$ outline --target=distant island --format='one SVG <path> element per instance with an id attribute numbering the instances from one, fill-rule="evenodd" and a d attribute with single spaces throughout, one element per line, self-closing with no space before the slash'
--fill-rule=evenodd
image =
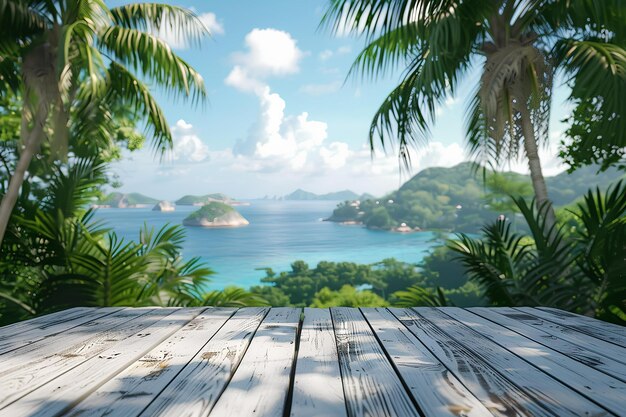
<path id="1" fill-rule="evenodd" d="M 213 202 L 219 202 L 227 204 L 232 206 L 243 205 L 250 205 L 246 202 L 241 202 L 234 199 L 222 193 L 212 193 L 214 194 L 200 195 L 186 195 L 175 201 L 175 205 L 184 205 L 201 206 Z"/>
<path id="2" fill-rule="evenodd" d="M 112 192 L 91 207 L 98 208 L 134 208 L 147 207 L 159 203 L 159 200 L 144 195 L 139 193 L 130 193 L 126 194 L 118 192 Z"/>
<path id="3" fill-rule="evenodd" d="M 365 200 L 374 198 L 374 196 L 367 194 L 360 195 L 350 190 L 339 191 L 319 195 L 302 189 L 298 189 L 293 192 L 283 197 L 283 200 L 289 200 L 306 201 L 315 200 L 334 201 L 357 200 Z"/>
<path id="4" fill-rule="evenodd" d="M 423 170 L 406 182 L 397 190 L 381 198 L 349 199 L 339 204 L 330 217 L 325 220 L 347 224 L 360 224 L 369 228 L 405 232 L 419 231 L 424 229 L 460 232 L 477 232 L 482 225 L 493 220 L 500 214 L 512 215 L 508 198 L 504 197 L 509 191 L 503 190 L 499 193 L 493 193 L 489 188 L 489 184 L 502 187 L 515 187 L 514 194 L 532 198 L 532 190 L 529 176 L 511 172 L 497 173 L 486 169 L 487 186 L 482 177 L 482 169 L 471 162 L 465 162 L 450 168 L 435 167 Z M 551 199 L 556 206 L 564 206 L 572 204 L 590 188 L 598 186 L 603 187 L 625 175 L 616 168 L 597 174 L 598 167 L 590 166 L 576 170 L 573 174 L 562 173 L 553 177 L 547 177 L 546 181 Z"/>
<path id="5" fill-rule="evenodd" d="M 188 226 L 211 227 L 235 227 L 244 226 L 249 224 L 248 220 L 246 219 L 231 206 L 220 202 L 210 202 L 188 216 L 183 221 L 183 225 Z"/>
<path id="6" fill-rule="evenodd" d="M 94 208 L 141 208 L 153 206 L 153 211 L 159 211 L 168 212 L 175 211 L 175 205 L 186 206 L 202 206 L 214 202 L 219 202 L 233 206 L 249 205 L 250 203 L 236 200 L 222 193 L 216 193 L 204 195 L 186 195 L 175 201 L 173 205 L 169 200 L 161 200 L 143 195 L 139 193 L 130 193 L 112 192 L 91 206 Z"/>

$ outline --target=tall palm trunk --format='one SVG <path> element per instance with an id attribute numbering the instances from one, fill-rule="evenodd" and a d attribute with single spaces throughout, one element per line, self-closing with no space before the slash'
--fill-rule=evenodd
<path id="1" fill-rule="evenodd" d="M 28 129 L 26 105 L 23 109 L 21 139 L 22 148 L 18 162 L 14 172 L 10 179 L 6 194 L 4 195 L 0 204 L 0 249 L 2 244 L 12 212 L 18 199 L 20 189 L 24 181 L 26 173 L 34 155 L 36 154 L 43 140 L 44 134 L 44 127 L 47 117 L 48 111 L 48 107 L 45 103 L 41 103 L 37 108 L 33 117 L 33 123 L 32 128 Z"/>
<path id="2" fill-rule="evenodd" d="M 528 162 L 529 169 L 537 207 L 541 208 L 547 204 L 545 215 L 546 219 L 546 227 L 549 231 L 556 223 L 556 218 L 553 206 L 551 200 L 549 199 L 546 185 L 542 170 L 534 127 L 531 119 L 530 112 L 526 107 L 520 110 L 521 116 L 521 124 L 524 141 L 524 146 L 525 152 Z"/>

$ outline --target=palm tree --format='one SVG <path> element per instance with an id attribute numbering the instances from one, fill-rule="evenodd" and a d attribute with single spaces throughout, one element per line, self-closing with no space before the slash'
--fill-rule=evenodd
<path id="1" fill-rule="evenodd" d="M 558 69 L 562 71 L 572 92 L 570 99 L 576 105 L 583 98 L 602 97 L 603 114 L 626 115 L 626 102 L 614 91 L 623 91 L 626 86 L 626 55 L 624 33 L 626 25 L 626 3 L 619 0 L 421 0 L 332 0 L 322 22 L 337 32 L 349 32 L 367 37 L 367 45 L 353 64 L 351 72 L 374 78 L 398 67 L 405 68 L 401 82 L 387 97 L 376 113 L 371 124 L 369 139 L 372 149 L 377 136 L 383 145 L 390 138 L 398 143 L 400 156 L 407 165 L 410 161 L 408 146 L 425 144 L 438 107 L 464 83 L 469 82 L 468 75 L 480 70 L 480 78 L 467 112 L 467 139 L 471 153 L 483 162 L 499 163 L 524 155 L 527 159 L 537 204 L 542 206 L 550 201 L 543 175 L 538 149 L 547 140 L 553 77 Z M 549 227 L 554 224 L 554 212 L 550 205 L 546 213 Z"/>
<path id="2" fill-rule="evenodd" d="M 160 29 L 168 30 L 196 43 L 209 32 L 192 11 L 173 6 L 147 3 L 108 8 L 102 0 L 0 0 L 0 97 L 15 93 L 21 97 L 22 105 L 19 158 L 0 206 L 0 245 L 4 237 L 9 220 L 32 159 L 47 145 L 54 157 L 64 159 L 67 152 L 67 140 L 69 129 L 84 132 L 97 130 L 98 126 L 69 126 L 70 113 L 78 115 L 73 120 L 89 125 L 111 118 L 106 112 L 94 118 L 94 106 L 105 110 L 123 103 L 145 119 L 149 134 L 152 138 L 154 149 L 161 152 L 170 147 L 172 142 L 171 133 L 164 115 L 145 82 L 150 81 L 171 95 L 189 97 L 195 102 L 204 99 L 206 94 L 202 78 L 192 67 L 174 53 L 168 45 L 155 34 Z"/>

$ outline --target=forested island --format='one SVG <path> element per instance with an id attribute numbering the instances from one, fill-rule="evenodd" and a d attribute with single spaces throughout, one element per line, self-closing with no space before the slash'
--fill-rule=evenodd
<path id="1" fill-rule="evenodd" d="M 210 202 L 188 216 L 183 221 L 183 225 L 188 226 L 213 227 L 236 227 L 248 225 L 250 223 L 231 206 L 227 204 L 219 202 Z"/>
<path id="2" fill-rule="evenodd" d="M 494 220 L 501 215 L 508 217 L 517 211 L 508 194 L 528 198 L 532 198 L 532 187 L 528 176 L 511 172 L 495 172 L 478 166 L 471 162 L 465 162 L 450 168 L 435 167 L 423 170 L 405 183 L 397 190 L 377 199 L 349 200 L 340 203 L 327 220 L 337 222 L 351 224 L 362 224 L 371 229 L 410 231 L 432 229 L 460 232 L 477 232 L 483 224 Z M 588 188 L 596 186 L 602 187 L 626 175 L 622 171 L 611 169 L 600 173 L 595 165 L 579 169 L 570 174 L 564 173 L 545 179 L 556 208 L 570 205 L 583 195 Z"/>

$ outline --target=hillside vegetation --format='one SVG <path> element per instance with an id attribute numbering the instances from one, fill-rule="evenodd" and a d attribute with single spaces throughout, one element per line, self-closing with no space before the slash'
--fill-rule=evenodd
<path id="1" fill-rule="evenodd" d="M 212 193 L 214 194 L 200 195 L 186 195 L 175 201 L 175 205 L 185 205 L 202 204 L 207 203 L 213 201 L 229 201 L 230 199 L 228 196 L 222 193 Z"/>
<path id="2" fill-rule="evenodd" d="M 424 229 L 440 229 L 467 232 L 475 232 L 485 223 L 495 220 L 500 214 L 509 215 L 517 210 L 509 203 L 509 194 L 530 198 L 532 194 L 529 176 L 510 172 L 499 173 L 487 170 L 483 179 L 483 171 L 469 161 L 450 168 L 429 168 L 420 172 L 395 191 L 379 199 L 370 199 L 363 201 L 346 201 L 338 205 L 328 220 L 339 222 L 360 222 L 370 228 L 388 230 L 405 223 L 408 227 Z M 597 168 L 587 167 L 571 174 L 563 173 L 556 176 L 547 178 L 548 188 L 555 205 L 561 206 L 570 204 L 584 193 L 589 188 L 597 185 L 604 186 L 624 175 L 616 170 L 611 170 L 595 175 Z"/>
<path id="3" fill-rule="evenodd" d="M 129 206 L 138 205 L 150 205 L 158 203 L 160 201 L 158 199 L 152 198 L 139 193 L 130 193 L 126 194 L 118 192 L 111 192 L 96 204 L 103 205 L 109 205 L 113 207 L 116 207 L 120 205 L 120 202 L 124 203 Z"/>

